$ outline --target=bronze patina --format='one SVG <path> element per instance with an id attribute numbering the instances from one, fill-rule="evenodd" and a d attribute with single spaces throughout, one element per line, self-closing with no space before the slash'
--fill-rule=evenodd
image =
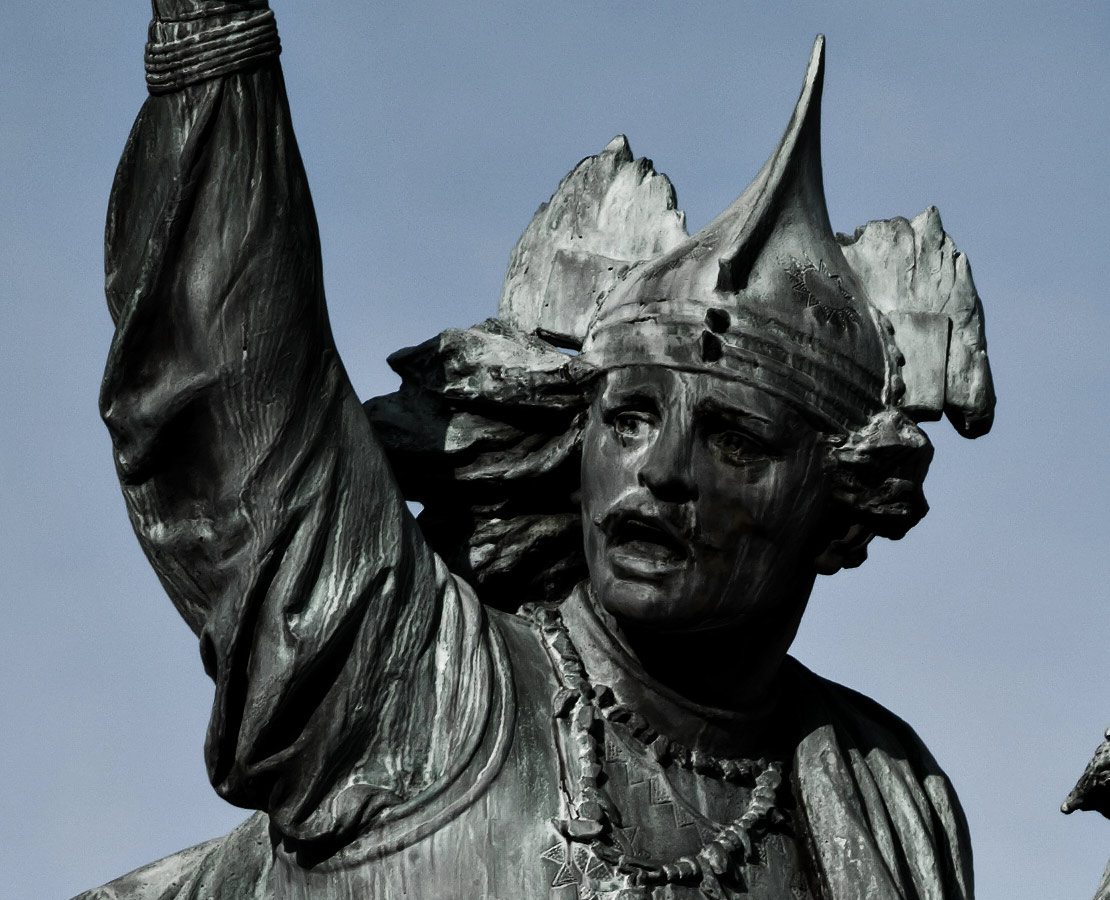
<path id="1" fill-rule="evenodd" d="M 235 831 L 129 874 L 84 898 L 559 900 L 753 897 L 757 900 L 966 900 L 973 895 L 968 831 L 952 786 L 910 727 L 868 698 L 816 676 L 787 655 L 817 576 L 861 564 L 873 537 L 901 538 L 927 511 L 922 485 L 933 451 L 918 423 L 946 415 L 967 438 L 989 430 L 994 403 L 979 301 L 967 265 L 931 208 L 915 218 L 872 222 L 849 237 L 831 231 L 819 160 L 824 41 L 817 38 L 798 102 L 780 144 L 742 196 L 705 228 L 689 237 L 670 183 L 620 137 L 570 172 L 514 248 L 497 317 L 393 355 L 400 391 L 362 404 L 351 387 L 332 341 L 324 300 L 318 234 L 282 84 L 275 19 L 263 1 L 157 0 L 146 57 L 150 94 L 126 146 L 112 194 L 107 235 L 107 297 L 116 328 L 100 399 L 135 532 L 173 602 L 195 632 L 216 692 L 205 749 L 210 782 L 224 799 L 257 812 Z"/>

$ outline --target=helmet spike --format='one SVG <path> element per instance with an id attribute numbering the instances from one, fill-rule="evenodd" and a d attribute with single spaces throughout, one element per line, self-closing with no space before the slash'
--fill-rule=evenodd
<path id="1" fill-rule="evenodd" d="M 817 35 L 812 49 L 802 90 L 788 125 L 777 147 L 755 178 L 736 201 L 703 230 L 706 238 L 720 236 L 725 245 L 718 261 L 717 290 L 735 292 L 745 288 L 753 266 L 785 206 L 807 212 L 820 232 L 831 234 L 823 187 L 820 139 L 820 110 L 824 76 L 825 42 L 823 35 Z"/>

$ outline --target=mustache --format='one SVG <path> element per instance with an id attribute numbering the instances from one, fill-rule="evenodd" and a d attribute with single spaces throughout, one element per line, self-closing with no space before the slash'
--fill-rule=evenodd
<path id="1" fill-rule="evenodd" d="M 687 554 L 697 545 L 704 543 L 694 507 L 690 504 L 661 504 L 649 498 L 629 498 L 618 502 L 607 510 L 594 517 L 594 522 L 609 539 L 625 537 L 634 532 L 652 533 L 657 532 L 664 541 Z"/>

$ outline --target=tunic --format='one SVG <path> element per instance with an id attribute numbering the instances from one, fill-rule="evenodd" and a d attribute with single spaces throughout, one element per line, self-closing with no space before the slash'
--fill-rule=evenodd
<path id="1" fill-rule="evenodd" d="M 259 811 L 229 835 L 184 851 L 82 896 L 86 900 L 322 900 L 416 898 L 508 900 L 616 898 L 619 879 L 581 843 L 567 840 L 556 825 L 567 817 L 567 762 L 558 747 L 556 667 L 535 623 L 487 609 L 424 543 L 337 354 L 326 315 L 316 221 L 291 125 L 279 64 L 274 61 L 147 100 L 130 135 L 113 187 L 106 237 L 107 298 L 116 327 L 102 390 L 101 411 L 112 435 L 119 477 L 135 532 L 174 604 L 198 637 L 202 661 L 216 688 L 204 753 L 212 785 L 228 802 Z M 769 728 L 789 781 L 780 792 L 780 815 L 736 882 L 760 900 L 972 897 L 967 827 L 950 784 L 909 727 L 869 700 L 823 680 L 788 659 Z M 715 829 L 743 810 L 751 788 L 656 762 L 628 728 L 605 722 L 598 739 L 609 790 L 623 814 L 619 840 L 658 859 L 696 853 Z M 564 605 L 573 641 L 603 640 L 581 590 Z M 701 897 L 692 886 L 657 889 L 654 897 Z"/>

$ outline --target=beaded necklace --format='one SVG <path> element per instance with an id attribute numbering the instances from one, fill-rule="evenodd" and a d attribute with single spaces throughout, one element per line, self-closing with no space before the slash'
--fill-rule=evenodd
<path id="1" fill-rule="evenodd" d="M 655 886 L 696 885 L 709 900 L 724 900 L 726 895 L 718 876 L 737 872 L 742 865 L 757 862 L 756 844 L 764 837 L 778 812 L 774 803 L 783 778 L 780 764 L 773 762 L 716 758 L 661 735 L 636 712 L 619 703 L 608 685 L 592 684 L 558 610 L 529 605 L 520 612 L 537 626 L 561 684 L 553 701 L 553 715 L 561 740 L 562 785 L 569 817 L 555 823 L 567 840 L 588 846 L 591 854 L 622 876 L 623 886 L 619 892 L 604 894 L 624 900 L 647 900 Z M 672 762 L 691 771 L 752 786 L 745 812 L 720 829 L 696 854 L 680 856 L 666 862 L 632 856 L 616 843 L 613 828 L 621 823 L 620 813 L 602 785 L 603 753 L 598 739 L 603 727 L 602 720 L 622 724 L 662 767 Z"/>

